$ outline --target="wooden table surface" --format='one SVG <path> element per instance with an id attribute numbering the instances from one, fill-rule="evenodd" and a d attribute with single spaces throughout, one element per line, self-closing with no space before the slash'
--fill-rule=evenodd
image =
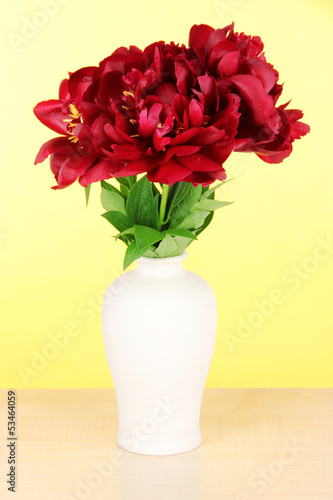
<path id="1" fill-rule="evenodd" d="M 251 500 L 333 500 L 333 389 L 205 389 L 201 417 L 202 445 L 192 452 L 166 457 L 152 457 L 139 455 L 124 451 L 116 445 L 117 412 L 114 389 L 20 389 L 16 392 L 17 404 L 17 439 L 16 443 L 17 463 L 16 493 L 8 492 L 5 478 L 8 471 L 7 424 L 7 391 L 1 389 L 0 408 L 0 497 L 27 500 Z"/>

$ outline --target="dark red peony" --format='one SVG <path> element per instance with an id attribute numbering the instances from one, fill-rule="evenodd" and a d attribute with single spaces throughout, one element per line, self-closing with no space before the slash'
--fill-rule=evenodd
<path id="1" fill-rule="evenodd" d="M 35 114 L 42 123 L 62 136 L 44 143 L 34 162 L 39 164 L 51 154 L 50 165 L 57 182 L 56 188 L 64 188 L 78 179 L 82 186 L 113 177 L 123 177 L 148 172 L 148 180 L 171 185 L 180 181 L 207 186 L 217 179 L 223 180 L 226 176 L 223 164 L 232 151 L 252 151 L 265 161 L 272 163 L 280 162 L 291 153 L 293 141 L 309 131 L 309 127 L 301 122 L 302 112 L 298 110 L 287 110 L 286 105 L 276 108 L 276 102 L 282 91 L 282 86 L 278 84 L 278 72 L 265 60 L 261 38 L 234 33 L 233 25 L 217 30 L 205 25 L 195 26 L 190 31 L 189 48 L 171 43 L 155 42 L 142 51 L 133 45 L 129 49 L 121 47 L 95 67 L 81 68 L 60 84 L 59 99 L 39 103 L 34 109 Z"/>
<path id="2" fill-rule="evenodd" d="M 192 51 L 215 80 L 220 97 L 226 94 L 237 95 L 241 98 L 239 108 L 240 116 L 234 149 L 235 151 L 254 152 L 264 161 L 270 163 L 278 163 L 291 154 L 293 141 L 300 138 L 310 131 L 310 127 L 299 121 L 304 114 L 299 110 L 286 109 L 287 103 L 276 108 L 276 103 L 282 92 L 282 85 L 278 84 L 278 73 L 271 64 L 267 62 L 263 52 L 263 44 L 260 38 L 234 32 L 234 23 L 222 29 L 215 30 L 209 26 L 205 25 L 193 26 L 190 31 L 189 44 Z"/>

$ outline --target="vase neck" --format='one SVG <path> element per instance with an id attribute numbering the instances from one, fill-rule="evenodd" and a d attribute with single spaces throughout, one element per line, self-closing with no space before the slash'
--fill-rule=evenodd
<path id="1" fill-rule="evenodd" d="M 146 276 L 154 276 L 158 277 L 163 276 L 168 276 L 172 274 L 177 274 L 183 271 L 182 263 L 188 255 L 186 251 L 181 255 L 173 257 L 161 258 L 148 258 L 142 257 L 137 260 L 138 266 L 136 272 Z"/>

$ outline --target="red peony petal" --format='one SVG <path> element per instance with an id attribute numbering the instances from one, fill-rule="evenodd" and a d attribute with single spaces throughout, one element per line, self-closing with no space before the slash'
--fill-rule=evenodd
<path id="1" fill-rule="evenodd" d="M 163 83 L 156 88 L 154 94 L 155 92 L 155 96 L 157 96 L 165 103 L 171 105 L 177 92 L 177 87 L 173 83 L 165 82 L 167 83 Z"/>
<path id="2" fill-rule="evenodd" d="M 202 23 L 201 25 L 193 25 L 190 31 L 189 36 L 189 47 L 192 47 L 201 58 L 205 60 L 205 46 L 207 41 L 210 36 L 215 30 L 211 27 Z"/>
<path id="3" fill-rule="evenodd" d="M 211 76 L 206 73 L 205 75 L 202 75 L 197 78 L 201 91 L 205 98 L 205 106 L 209 107 L 211 103 L 215 100 L 217 100 L 217 105 L 218 107 L 218 103 L 219 95 L 218 94 L 216 80 Z"/>
<path id="4" fill-rule="evenodd" d="M 96 104 L 91 102 L 85 101 L 81 103 L 81 108 L 83 119 L 84 122 L 91 126 L 94 122 L 101 114 L 101 108 Z"/>
<path id="5" fill-rule="evenodd" d="M 161 135 L 158 134 L 158 129 L 156 129 L 153 136 L 153 145 L 155 150 L 159 152 L 165 150 L 166 146 L 171 143 L 171 137 L 165 137 Z"/>
<path id="6" fill-rule="evenodd" d="M 221 181 L 226 179 L 226 174 L 223 168 L 219 169 L 221 170 L 217 170 L 209 172 L 193 172 L 187 177 L 182 180 L 185 182 L 189 182 L 193 184 L 195 186 L 201 184 L 203 187 L 208 186 L 214 182 L 216 180 L 221 180 Z"/>
<path id="7" fill-rule="evenodd" d="M 211 125 L 212 125 L 219 129 L 224 129 L 228 131 L 228 135 L 236 135 L 239 124 L 239 120 L 241 115 L 238 111 L 240 105 L 241 99 L 238 95 L 229 93 L 225 95 L 221 101 L 221 111 L 213 115 L 210 121 Z"/>
<path id="8" fill-rule="evenodd" d="M 156 128 L 153 135 L 153 145 L 156 151 L 162 151 L 171 141 L 171 137 L 163 137 L 171 131 L 174 125 L 174 121 L 173 114 L 170 112 L 166 118 L 162 126 Z"/>
<path id="9" fill-rule="evenodd" d="M 186 142 L 187 142 L 192 139 L 195 134 L 197 133 L 197 127 L 194 127 L 178 134 L 170 141 L 170 145 L 174 146 L 178 145 L 183 144 Z"/>
<path id="10" fill-rule="evenodd" d="M 253 152 L 254 142 L 252 138 L 235 138 L 235 142 L 234 149 L 235 152 Z"/>
<path id="11" fill-rule="evenodd" d="M 98 182 L 102 180 L 108 179 L 116 175 L 120 168 L 119 165 L 107 160 L 102 160 L 97 163 L 88 169 L 86 173 L 79 177 L 79 182 L 83 187 L 87 187 L 90 184 L 94 182 Z"/>
<path id="12" fill-rule="evenodd" d="M 189 118 L 189 125 L 191 128 L 194 127 L 200 127 L 203 123 L 203 116 L 204 106 L 195 99 L 191 99 L 189 106 L 188 114 Z"/>
<path id="13" fill-rule="evenodd" d="M 56 152 L 67 153 L 75 147 L 69 142 L 67 138 L 63 137 L 58 137 L 50 140 L 43 144 L 40 149 L 36 157 L 34 164 L 36 165 L 42 162 L 51 154 Z"/>
<path id="14" fill-rule="evenodd" d="M 191 142 L 195 143 L 194 144 L 202 146 L 207 145 L 228 137 L 226 132 L 224 129 L 220 130 L 214 126 L 210 126 L 204 128 L 202 127 L 196 131 L 195 135 Z"/>
<path id="15" fill-rule="evenodd" d="M 92 76 L 97 67 L 84 67 L 71 74 L 69 78 L 68 85 L 69 92 L 71 96 L 71 100 L 77 102 L 81 102 L 84 93 L 90 85 L 92 81 Z"/>
<path id="16" fill-rule="evenodd" d="M 227 139 L 218 141 L 208 146 L 205 146 L 201 148 L 200 152 L 205 156 L 220 166 L 225 162 L 232 152 L 234 148 L 234 139 L 227 138 Z"/>
<path id="17" fill-rule="evenodd" d="M 211 171 L 221 169 L 221 165 L 211 160 L 202 154 L 197 153 L 189 156 L 182 156 L 178 157 L 178 160 L 181 165 L 186 167 L 193 171 L 198 171 L 202 172 L 207 171 Z"/>
<path id="18" fill-rule="evenodd" d="M 215 47 L 222 42 L 226 41 L 226 34 L 224 29 L 216 29 L 209 37 L 207 40 L 205 47 L 205 52 L 207 60 L 210 58 L 212 51 L 214 51 Z M 229 42 L 227 43 L 231 43 L 233 42 Z M 237 51 L 237 46 L 236 49 Z"/>
<path id="19" fill-rule="evenodd" d="M 233 52 L 229 52 L 222 57 L 217 66 L 217 70 L 216 71 L 218 76 L 223 77 L 229 77 L 233 75 L 237 74 L 239 67 L 239 52 L 237 51 L 231 51 Z"/>
<path id="20" fill-rule="evenodd" d="M 175 61 L 174 64 L 176 80 L 177 80 L 177 87 L 179 94 L 186 96 L 188 95 L 188 88 L 192 86 L 191 84 L 192 76 L 188 65 L 183 61 Z"/>
<path id="21" fill-rule="evenodd" d="M 58 179 L 58 175 L 61 168 L 65 160 L 66 160 L 67 156 L 62 153 L 56 152 L 51 155 L 50 160 L 50 167 L 51 171 L 54 175 L 56 180 Z"/>
<path id="22" fill-rule="evenodd" d="M 231 77 L 231 81 L 235 84 L 248 108 L 252 116 L 253 124 L 258 125 L 263 125 L 269 118 L 273 110 L 273 102 L 271 98 L 264 89 L 260 80 L 251 75 L 236 75 Z"/>
<path id="23" fill-rule="evenodd" d="M 97 153 L 102 153 L 102 150 L 105 149 L 110 150 L 112 142 L 119 142 L 114 140 L 118 138 L 120 143 L 125 142 L 115 131 L 113 137 L 111 133 L 110 135 L 110 130 L 114 131 L 114 129 L 110 123 L 110 117 L 106 114 L 101 114 L 93 123 L 90 130 L 93 136 L 92 144 Z"/>
<path id="24" fill-rule="evenodd" d="M 247 48 L 247 57 L 249 58 L 254 57 L 258 57 L 261 53 L 264 47 L 263 43 L 260 37 L 258 36 L 252 36 L 254 37 L 249 37 L 249 40 Z"/>
<path id="25" fill-rule="evenodd" d="M 106 134 L 111 140 L 113 143 L 122 144 L 126 144 L 129 142 L 134 142 L 132 138 L 131 137 L 129 141 L 125 139 L 125 138 L 121 132 L 121 131 L 117 130 L 111 123 L 105 123 L 104 126 L 104 130 Z M 96 136 L 97 144 L 100 140 L 102 135 L 103 135 L 102 131 L 101 130 L 100 134 L 96 132 Z M 100 127 L 101 124 L 96 123 L 96 127 Z M 102 146 L 105 147 L 107 146 Z"/>
<path id="26" fill-rule="evenodd" d="M 122 161 L 120 162 L 129 161 L 135 161 L 141 157 L 142 157 L 143 153 L 136 145 L 130 144 L 123 144 L 119 145 L 116 144 L 112 145 L 112 148 L 113 154 L 107 153 L 109 157 L 110 156 L 112 155 L 115 161 Z"/>
<path id="27" fill-rule="evenodd" d="M 151 157 L 144 157 L 144 158 L 129 162 L 128 164 L 122 167 L 119 171 L 119 177 L 135 175 L 146 172 L 148 172 L 154 168 L 155 168 L 157 164 L 155 159 Z"/>
<path id="28" fill-rule="evenodd" d="M 261 82 L 266 92 L 269 93 L 273 88 L 276 83 L 277 83 L 279 76 L 278 72 L 274 69 L 272 65 L 257 58 L 251 58 L 246 61 L 246 65 L 250 72 L 250 74 L 258 78 Z"/>
<path id="29" fill-rule="evenodd" d="M 57 179 L 59 187 L 65 187 L 73 183 L 77 179 L 84 174 L 91 166 L 95 160 L 95 156 L 85 155 L 83 156 L 77 153 L 72 154 L 74 155 L 68 157 L 64 162 L 59 170 L 58 179 Z"/>
<path id="30" fill-rule="evenodd" d="M 69 91 L 68 83 L 68 79 L 63 79 L 59 87 L 59 100 L 69 102 L 71 101 L 71 97 Z"/>
<path id="31" fill-rule="evenodd" d="M 168 161 L 174 156 L 192 155 L 192 154 L 197 152 L 200 150 L 201 146 L 197 145 L 198 146 L 186 145 L 180 145 L 178 146 L 174 146 L 168 147 L 164 156 L 163 160 L 159 159 L 159 163 L 163 163 Z"/>
<path id="32" fill-rule="evenodd" d="M 297 121 L 291 128 L 291 134 L 292 140 L 299 139 L 303 136 L 310 132 L 310 126 L 302 122 Z"/>
<path id="33" fill-rule="evenodd" d="M 63 120 L 69 117 L 62 112 L 63 103 L 58 100 L 49 100 L 47 101 L 43 101 L 37 104 L 33 110 L 36 117 L 46 126 L 52 130 L 60 134 L 65 135 L 67 134 L 67 129 L 68 123 Z"/>
<path id="34" fill-rule="evenodd" d="M 160 122 L 160 114 L 163 108 L 163 104 L 159 103 L 154 103 L 148 113 L 148 109 L 146 108 L 143 109 L 140 114 L 139 125 L 139 135 L 144 138 L 148 138 L 152 136 L 157 126 Z"/>
<path id="35" fill-rule="evenodd" d="M 72 129 L 74 136 L 75 136 L 79 139 L 79 143 L 80 147 L 84 149 L 85 151 L 89 153 L 93 153 L 93 136 L 90 128 L 87 124 L 83 123 L 79 123 L 73 128 Z"/>
<path id="36" fill-rule="evenodd" d="M 156 168 L 148 172 L 148 179 L 152 182 L 156 182 L 163 183 L 168 185 L 172 185 L 177 182 L 181 181 L 192 172 L 187 168 L 180 164 L 177 160 L 172 159 L 167 162 L 160 165 Z"/>
<path id="37" fill-rule="evenodd" d="M 222 58 L 226 55 L 231 52 L 236 52 L 237 55 L 238 53 L 237 45 L 227 40 L 223 40 L 225 41 L 221 41 L 216 45 L 215 45 L 211 53 L 210 54 L 207 66 L 211 72 L 215 72 L 217 65 L 221 59 Z"/>
<path id="38" fill-rule="evenodd" d="M 96 68 L 93 77 L 94 79 L 98 79 L 104 77 L 107 73 L 119 72 L 120 74 L 124 74 L 126 60 L 129 52 L 127 48 L 123 47 L 119 47 L 111 56 L 109 56 L 102 61 L 101 61 L 98 68 Z"/>
<path id="39" fill-rule="evenodd" d="M 121 106 L 124 105 L 123 98 L 124 97 L 123 93 L 126 89 L 122 79 L 122 74 L 119 72 L 111 72 L 113 73 L 108 73 L 102 77 L 100 81 L 99 88 L 100 103 L 106 107 L 104 108 L 108 108 L 111 99 L 113 101 L 118 109 L 121 109 Z"/>
<path id="40" fill-rule="evenodd" d="M 261 154 L 255 150 L 254 152 L 256 153 L 259 158 L 265 162 L 270 164 L 274 164 L 281 163 L 284 159 L 290 155 L 292 151 L 292 147 L 291 144 L 286 144 L 283 150 L 271 152 L 267 151 L 267 155 L 266 153 Z"/>

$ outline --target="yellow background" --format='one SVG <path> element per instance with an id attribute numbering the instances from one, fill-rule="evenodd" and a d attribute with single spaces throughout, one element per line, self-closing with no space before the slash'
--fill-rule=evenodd
<path id="1" fill-rule="evenodd" d="M 332 154 L 332 6 L 329 0 L 282 0 L 278 3 L 265 0 L 177 0 L 121 1 L 55 0 L 58 10 L 43 17 L 43 0 L 1 1 L 2 42 L 1 115 L 0 251 L 1 267 L 1 387 L 106 387 L 112 384 L 103 348 L 100 315 L 101 298 L 106 287 L 121 272 L 124 246 L 110 237 L 110 226 L 100 215 L 99 188 L 92 189 L 90 207 L 85 211 L 83 189 L 78 185 L 56 192 L 50 189 L 54 182 L 47 163 L 33 167 L 34 158 L 41 144 L 56 135 L 34 119 L 32 108 L 39 101 L 56 97 L 60 80 L 79 67 L 96 64 L 119 46 L 133 44 L 141 47 L 160 39 L 186 43 L 191 24 L 207 23 L 217 28 L 236 21 L 236 30 L 263 37 L 267 57 L 280 72 L 280 81 L 285 83 L 281 104 L 292 98 L 292 106 L 304 109 L 306 122 L 312 126 L 311 134 L 296 143 L 292 156 L 279 165 L 267 165 L 252 155 L 234 153 L 225 165 L 230 175 L 238 178 L 218 192 L 218 199 L 235 200 L 235 204 L 217 212 L 212 224 L 190 248 L 185 267 L 203 276 L 215 289 L 219 310 L 219 323 L 215 353 L 207 383 L 211 387 L 253 387 L 331 386 L 333 381 L 332 346 L 333 255 L 317 245 L 333 239 Z M 27 20 L 41 25 L 25 42 L 18 38 L 27 25 Z M 51 336 L 65 331 L 68 344 L 57 352 Z M 35 353 L 44 353 L 53 358 L 43 362 Z M 265 319 L 260 309 L 264 302 L 267 311 Z M 272 296 L 284 303 L 272 305 Z M 294 272 L 301 272 L 303 277 L 295 278 Z"/>

